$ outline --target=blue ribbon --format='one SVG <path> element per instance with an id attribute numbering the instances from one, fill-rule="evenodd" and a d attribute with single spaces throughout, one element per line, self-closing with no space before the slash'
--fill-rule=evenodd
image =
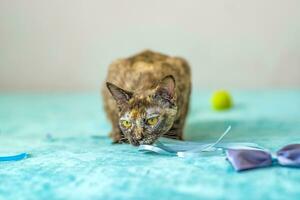
<path id="1" fill-rule="evenodd" d="M 140 145 L 139 147 L 139 151 L 146 152 L 150 152 L 157 153 L 162 155 L 166 155 L 182 157 L 201 156 L 219 155 L 224 153 L 224 150 L 232 148 L 247 148 L 264 149 L 258 145 L 254 143 L 221 143 L 221 140 L 228 134 L 231 129 L 230 125 L 223 134 L 213 143 L 203 143 L 193 142 L 177 141 L 171 140 L 169 139 L 167 143 L 164 143 L 160 141 L 158 141 L 152 145 Z"/>
<path id="2" fill-rule="evenodd" d="M 26 153 L 20 153 L 20 154 L 9 156 L 0 156 L 0 161 L 18 161 L 24 159 L 28 157 L 28 154 Z"/>
<path id="3" fill-rule="evenodd" d="M 164 155 L 183 157 L 207 156 L 216 155 L 220 155 L 226 152 L 227 159 L 232 165 L 236 171 L 240 171 L 269 166 L 274 165 L 272 164 L 277 163 L 282 166 L 300 167 L 300 144 L 291 144 L 284 147 L 278 151 L 272 157 L 272 153 L 266 149 L 254 143 L 222 143 L 221 140 L 227 135 L 231 128 L 230 125 L 226 131 L 222 134 L 216 142 L 207 144 L 203 143 L 191 142 L 178 141 L 170 140 L 166 143 L 158 141 L 153 145 L 139 145 L 139 151 L 146 152 L 152 152 Z"/>

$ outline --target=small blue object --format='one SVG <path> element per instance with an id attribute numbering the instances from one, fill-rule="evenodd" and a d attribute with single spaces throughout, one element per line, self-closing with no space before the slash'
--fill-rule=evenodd
<path id="1" fill-rule="evenodd" d="M 28 157 L 28 154 L 26 153 L 20 153 L 20 154 L 9 156 L 0 156 L 0 162 L 3 161 L 18 161 L 24 159 Z"/>

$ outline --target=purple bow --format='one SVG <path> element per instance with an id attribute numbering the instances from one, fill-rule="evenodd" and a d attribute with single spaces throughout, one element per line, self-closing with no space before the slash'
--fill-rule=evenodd
<path id="1" fill-rule="evenodd" d="M 271 154 L 267 151 L 264 150 L 251 148 L 252 149 L 228 149 L 226 152 L 227 158 L 229 161 L 233 166 L 236 171 L 241 171 L 256 168 L 270 166 L 275 162 L 272 162 L 277 160 L 277 161 L 279 165 L 285 166 L 300 167 L 300 144 L 290 144 L 277 151 L 276 156 L 272 158 Z"/>

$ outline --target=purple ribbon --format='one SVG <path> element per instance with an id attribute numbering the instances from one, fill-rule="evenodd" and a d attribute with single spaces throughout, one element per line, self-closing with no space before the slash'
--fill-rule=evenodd
<path id="1" fill-rule="evenodd" d="M 257 149 L 253 148 L 239 149 L 227 149 L 226 153 L 228 161 L 230 162 L 236 171 L 240 171 L 257 168 L 271 166 L 277 160 L 278 165 L 293 167 L 300 167 L 300 144 L 290 144 L 277 151 L 275 156 L 272 157 L 271 153 L 265 150 Z"/>

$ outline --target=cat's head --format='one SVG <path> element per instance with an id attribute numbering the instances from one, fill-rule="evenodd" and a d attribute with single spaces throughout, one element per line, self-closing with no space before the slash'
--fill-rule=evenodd
<path id="1" fill-rule="evenodd" d="M 108 82 L 107 87 L 115 100 L 119 108 L 119 126 L 124 136 L 131 144 L 136 146 L 142 144 L 152 144 L 172 127 L 174 121 L 177 113 L 176 97 L 175 90 L 175 80 L 173 76 L 169 75 L 153 85 L 151 89 L 138 90 L 134 92 L 124 90 L 113 84 Z"/>

